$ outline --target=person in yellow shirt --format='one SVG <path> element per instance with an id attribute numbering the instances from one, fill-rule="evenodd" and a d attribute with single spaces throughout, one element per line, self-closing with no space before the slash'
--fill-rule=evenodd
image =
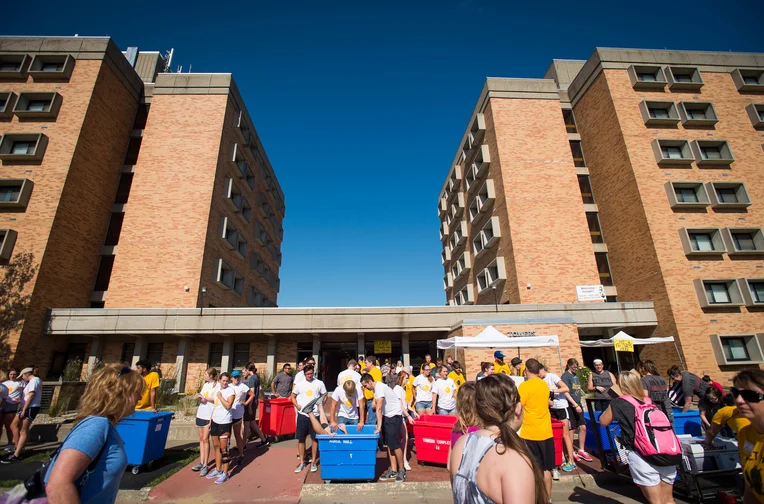
<path id="1" fill-rule="evenodd" d="M 511 367 L 511 374 L 514 376 L 518 376 L 523 377 L 525 372 L 525 365 L 520 357 L 513 357 L 510 363 Z"/>
<path id="2" fill-rule="evenodd" d="M 742 371 L 735 377 L 731 391 L 740 415 L 749 420 L 751 424 L 742 428 L 738 433 L 738 446 L 745 483 L 744 504 L 764 503 L 764 371 L 756 369 Z"/>
<path id="3" fill-rule="evenodd" d="M 366 356 L 365 361 L 365 370 L 363 374 L 370 374 L 374 379 L 375 383 L 384 383 L 381 371 L 376 365 L 377 360 L 375 356 Z M 364 388 L 364 397 L 366 401 L 366 409 L 367 419 L 366 424 L 371 425 L 376 425 L 376 410 L 372 409 L 374 400 L 374 390 L 368 390 Z"/>
<path id="4" fill-rule="evenodd" d="M 157 402 L 158 398 L 158 389 L 160 385 L 158 373 L 151 371 L 151 363 L 147 360 L 143 359 L 136 362 L 136 371 L 143 376 L 146 386 L 143 391 L 142 396 L 136 405 L 135 409 L 142 411 L 152 411 L 157 412 L 158 408 Z"/>
<path id="5" fill-rule="evenodd" d="M 363 355 L 359 355 L 358 361 L 360 368 L 359 373 L 362 374 L 366 372 L 366 366 L 365 359 Z"/>
<path id="6" fill-rule="evenodd" d="M 503 360 L 505 356 L 500 350 L 494 352 L 495 361 L 494 362 L 494 373 L 496 374 L 503 373 L 501 374 L 511 375 L 510 367 Z"/>
<path id="7" fill-rule="evenodd" d="M 460 363 L 457 360 L 451 363 L 452 369 L 450 373 L 448 374 L 448 378 L 451 378 L 454 382 L 456 386 L 457 391 L 462 384 L 466 382 L 466 379 L 462 371 Z"/>
<path id="8" fill-rule="evenodd" d="M 422 372 L 425 366 L 429 366 L 432 371 L 436 366 L 436 364 L 432 362 L 432 359 L 430 354 L 426 354 L 425 357 L 425 362 L 421 365 L 420 366 L 420 374 L 422 374 Z"/>
<path id="9" fill-rule="evenodd" d="M 519 434 L 520 438 L 524 439 L 530 452 L 543 472 L 544 480 L 548 495 L 552 495 L 552 476 L 551 472 L 555 467 L 555 451 L 549 406 L 550 389 L 546 382 L 539 377 L 541 365 L 536 359 L 529 359 L 526 363 L 526 374 L 527 378 L 518 388 L 523 411 L 523 420 Z"/>
<path id="10" fill-rule="evenodd" d="M 407 382 L 405 386 L 406 396 L 406 400 L 407 404 L 413 406 L 414 404 L 413 400 L 414 396 L 413 394 L 414 386 L 413 388 L 414 377 L 410 366 L 406 369 L 407 375 L 408 373 L 408 378 Z"/>
<path id="11" fill-rule="evenodd" d="M 715 438 L 725 426 L 732 430 L 735 435 L 745 426 L 750 425 L 750 421 L 740 415 L 736 406 L 724 406 L 718 410 L 712 419 L 710 427 L 706 431 L 706 435 L 705 444 L 712 445 Z"/>

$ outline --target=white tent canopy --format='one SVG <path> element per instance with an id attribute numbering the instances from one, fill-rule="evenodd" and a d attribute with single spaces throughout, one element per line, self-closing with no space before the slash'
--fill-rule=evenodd
<path id="1" fill-rule="evenodd" d="M 604 339 L 588 341 L 581 341 L 579 346 L 586 347 L 612 347 L 615 345 L 614 340 L 625 340 L 632 341 L 634 345 L 645 345 L 665 343 L 670 343 L 674 342 L 674 336 L 663 337 L 641 338 L 635 338 L 622 331 L 621 331 L 609 339 Z"/>

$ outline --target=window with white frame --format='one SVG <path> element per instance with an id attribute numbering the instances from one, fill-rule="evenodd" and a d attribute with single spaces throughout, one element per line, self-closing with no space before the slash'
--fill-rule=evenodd
<path id="1" fill-rule="evenodd" d="M 497 257 L 497 258 L 477 274 L 478 290 L 480 292 L 495 286 L 502 280 L 506 280 L 505 266 L 503 257 Z"/>
<path id="2" fill-rule="evenodd" d="M 236 274 L 235 270 L 222 259 L 217 259 L 215 265 L 215 276 L 214 281 L 220 286 L 226 289 L 234 289 Z"/>
<path id="3" fill-rule="evenodd" d="M 476 235 L 472 242 L 473 246 L 473 252 L 476 257 L 485 250 L 490 247 L 500 238 L 499 219 L 497 216 L 493 216 Z"/>

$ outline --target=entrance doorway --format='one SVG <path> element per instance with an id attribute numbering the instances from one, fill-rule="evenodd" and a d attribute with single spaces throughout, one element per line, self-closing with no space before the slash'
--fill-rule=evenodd
<path id="1" fill-rule="evenodd" d="M 321 373 L 321 378 L 329 392 L 337 387 L 337 378 L 338 374 L 346 369 L 348 361 L 356 358 L 356 348 L 357 342 L 323 342 L 322 340 L 319 366 Z"/>
<path id="2" fill-rule="evenodd" d="M 403 360 L 402 353 L 402 346 L 400 340 L 391 340 L 391 352 L 387 353 L 374 353 L 374 340 L 364 342 L 365 344 L 366 356 L 372 355 L 376 357 L 379 362 L 379 368 L 384 364 L 386 359 L 389 360 L 390 366 L 394 369 L 398 360 Z"/>

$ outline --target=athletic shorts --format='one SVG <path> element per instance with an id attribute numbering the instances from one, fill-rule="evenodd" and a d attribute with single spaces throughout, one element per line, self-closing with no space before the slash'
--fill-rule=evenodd
<path id="1" fill-rule="evenodd" d="M 549 408 L 551 418 L 557 420 L 565 422 L 568 419 L 567 408 Z"/>
<path id="2" fill-rule="evenodd" d="M 670 466 L 664 467 L 651 465 L 647 462 L 635 451 L 629 451 L 628 458 L 629 468 L 634 482 L 638 485 L 648 487 L 652 487 L 658 485 L 661 481 L 668 484 L 674 484 L 677 472 L 676 466 Z"/>
<path id="3" fill-rule="evenodd" d="M 31 421 L 35 421 L 34 420 L 39 413 L 40 409 L 40 407 L 28 407 L 24 416 L 19 415 L 22 420 L 26 419 L 30 419 Z"/>
<path id="4" fill-rule="evenodd" d="M 338 419 L 338 424 L 352 425 L 356 425 L 359 423 L 359 419 L 352 419 L 341 416 L 339 416 Z"/>
<path id="5" fill-rule="evenodd" d="M 224 437 L 225 434 L 230 435 L 232 427 L 232 423 L 222 424 L 218 424 L 211 420 L 210 425 L 210 435 L 218 437 Z"/>
<path id="6" fill-rule="evenodd" d="M 585 423 L 583 415 L 583 408 L 581 413 L 578 413 L 574 407 L 568 407 L 568 417 L 570 429 L 573 430 L 580 426 L 585 426 Z"/>
<path id="7" fill-rule="evenodd" d="M 232 419 L 232 425 L 234 425 L 242 421 L 242 417 L 238 418 L 236 418 Z"/>
<path id="8" fill-rule="evenodd" d="M 384 444 L 392 451 L 401 448 L 399 441 L 399 437 L 402 426 L 402 417 L 399 415 L 391 417 L 383 417 L 383 430 Z"/>
<path id="9" fill-rule="evenodd" d="M 311 420 L 306 416 L 301 414 L 297 414 L 296 428 L 295 437 L 298 441 L 305 441 L 305 440 L 309 434 L 312 440 L 316 440 L 316 433 L 313 427 Z"/>
<path id="10" fill-rule="evenodd" d="M 556 467 L 555 462 L 555 451 L 553 437 L 542 441 L 524 440 L 529 451 L 542 471 L 550 471 Z"/>
<path id="11" fill-rule="evenodd" d="M 212 420 L 207 419 L 207 420 L 196 417 L 196 426 L 199 427 L 205 427 L 209 425 L 211 421 Z"/>
<path id="12" fill-rule="evenodd" d="M 0 414 L 15 414 L 18 412 L 19 406 L 18 404 L 12 403 L 5 403 L 2 405 L 2 409 L 0 409 Z"/>

